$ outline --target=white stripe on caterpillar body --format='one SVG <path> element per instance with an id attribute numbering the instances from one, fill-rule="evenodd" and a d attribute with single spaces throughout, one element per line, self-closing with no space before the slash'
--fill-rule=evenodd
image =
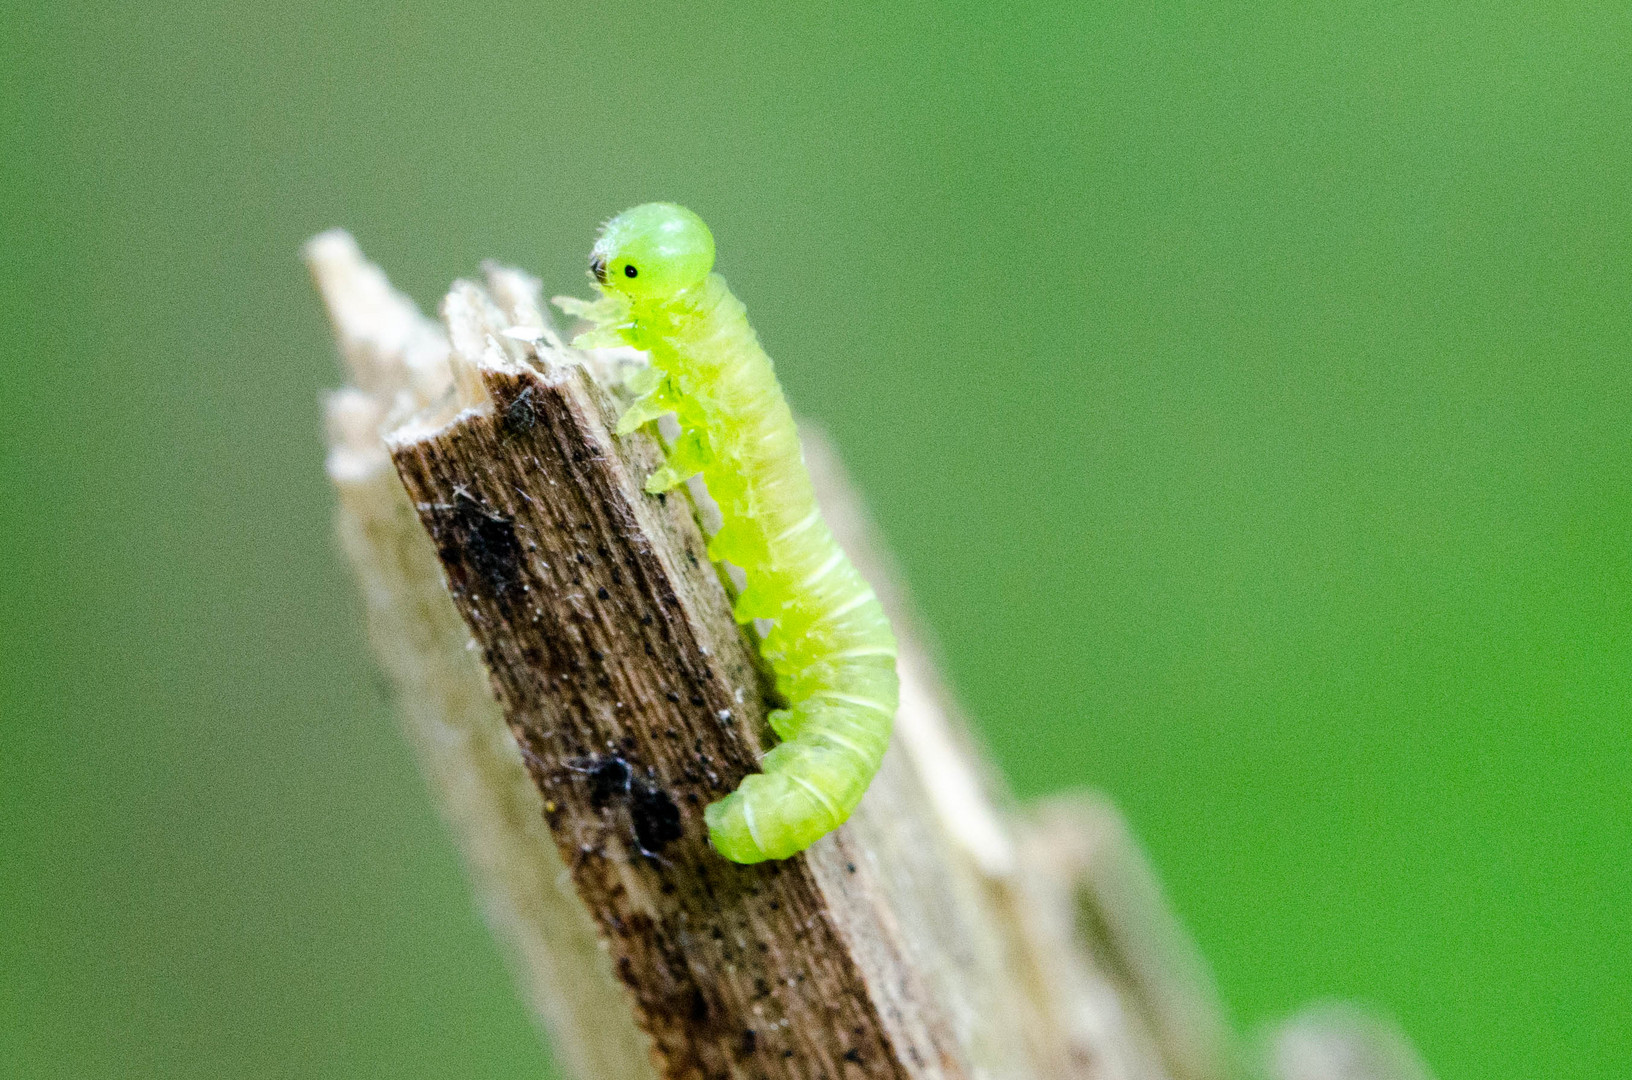
<path id="1" fill-rule="evenodd" d="M 673 204 L 651 203 L 623 212 L 605 226 L 591 254 L 591 270 L 602 296 L 593 303 L 562 299 L 558 305 L 597 324 L 581 343 L 630 345 L 651 355 L 641 394 L 618 422 L 620 435 L 672 411 L 682 428 L 663 465 L 646 482 L 647 492 L 666 491 L 701 473 L 724 521 L 709 544 L 709 557 L 741 566 L 747 583 L 734 602 L 738 621 L 771 620 L 760 646 L 788 706 L 769 715 L 780 742 L 737 790 L 704 810 L 712 844 L 724 857 L 742 863 L 788 858 L 842 824 L 854 810 L 878 768 L 892 729 L 898 694 L 894 636 L 875 594 L 851 564 L 819 512 L 790 409 L 742 306 L 713 268 L 714 241 L 699 217 Z"/>

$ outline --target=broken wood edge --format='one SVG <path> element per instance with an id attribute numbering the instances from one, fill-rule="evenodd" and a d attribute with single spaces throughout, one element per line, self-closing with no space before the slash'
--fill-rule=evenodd
<path id="1" fill-rule="evenodd" d="M 350 236 L 336 230 L 316 238 L 306 247 L 307 262 L 327 307 L 354 385 L 327 397 L 329 475 L 338 497 L 334 523 L 344 553 L 360 585 L 369 640 L 391 687 L 397 715 L 444 820 L 454 836 L 479 905 L 564 1073 L 582 1080 L 633 1080 L 654 1076 L 647 1039 L 635 1026 L 594 924 L 566 880 L 566 869 L 544 823 L 542 800 L 524 769 L 466 628 L 444 586 L 440 564 L 385 450 L 381 431 L 451 392 L 447 336 L 365 260 Z"/>

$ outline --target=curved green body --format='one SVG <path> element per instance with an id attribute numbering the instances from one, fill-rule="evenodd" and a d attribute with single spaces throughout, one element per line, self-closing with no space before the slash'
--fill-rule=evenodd
<path id="1" fill-rule="evenodd" d="M 619 420 L 620 434 L 672 411 L 682 428 L 664 466 L 647 480 L 648 492 L 668 490 L 701 472 L 724 522 L 709 544 L 710 558 L 732 562 L 746 573 L 746 586 L 734 602 L 738 621 L 771 620 L 760 648 L 788 705 L 769 716 L 780 742 L 736 791 L 705 809 L 712 844 L 725 857 L 743 864 L 792 856 L 844 822 L 855 809 L 879 766 L 892 729 L 898 698 L 895 639 L 876 595 L 851 564 L 819 512 L 789 407 L 742 306 L 719 275 L 711 273 L 712 239 L 707 237 L 707 260 L 683 252 L 691 261 L 678 285 L 668 280 L 638 296 L 617 287 L 626 281 L 651 282 L 667 253 L 640 244 L 653 230 L 649 218 L 707 231 L 695 216 L 668 204 L 647 204 L 615 219 L 604 232 L 592 265 L 604 295 L 599 303 L 571 307 L 600 324 L 595 336 L 649 352 L 652 367 L 644 393 Z M 633 237 L 617 233 L 634 217 Z"/>

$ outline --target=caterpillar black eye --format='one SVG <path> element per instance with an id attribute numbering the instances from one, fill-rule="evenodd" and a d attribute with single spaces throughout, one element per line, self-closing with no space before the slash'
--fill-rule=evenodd
<path id="1" fill-rule="evenodd" d="M 637 268 L 632 264 L 626 264 L 624 268 L 624 275 L 629 278 L 634 278 L 638 276 Z"/>

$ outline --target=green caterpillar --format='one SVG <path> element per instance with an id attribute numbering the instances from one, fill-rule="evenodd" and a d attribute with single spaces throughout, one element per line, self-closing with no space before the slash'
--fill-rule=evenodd
<path id="1" fill-rule="evenodd" d="M 898 699 L 895 638 L 876 595 L 851 564 L 820 514 L 792 417 L 772 368 L 739 302 L 713 268 L 715 245 L 709 229 L 694 213 L 672 204 L 651 202 L 619 214 L 604 227 L 592 251 L 590 268 L 601 296 L 596 302 L 558 299 L 560 307 L 596 325 L 578 344 L 631 346 L 651 355 L 635 400 L 616 425 L 620 435 L 672 411 L 682 428 L 663 465 L 646 480 L 647 492 L 666 492 L 700 472 L 722 513 L 723 525 L 708 545 L 710 558 L 739 565 L 747 579 L 733 606 L 737 621 L 770 620 L 760 648 L 789 707 L 771 712 L 770 723 L 781 741 L 737 790 L 704 810 L 712 845 L 726 858 L 743 864 L 792 857 L 848 819 L 877 771 L 890 736 Z"/>

